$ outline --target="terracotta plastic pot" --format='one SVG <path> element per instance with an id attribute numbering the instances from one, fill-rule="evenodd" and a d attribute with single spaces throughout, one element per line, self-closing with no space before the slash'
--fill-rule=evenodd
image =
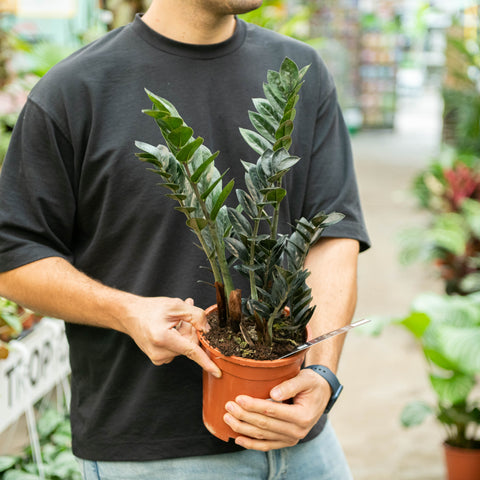
<path id="1" fill-rule="evenodd" d="M 444 449 L 448 476 L 448 480 L 480 480 L 480 449 L 470 449 L 455 447 L 444 443 Z"/>
<path id="2" fill-rule="evenodd" d="M 200 341 L 202 346 L 212 360 L 222 371 L 222 378 L 218 379 L 204 371 L 203 376 L 203 420 L 206 427 L 213 435 L 225 441 L 238 436 L 224 421 L 223 417 L 226 412 L 225 406 L 228 401 L 233 400 L 239 395 L 243 394 L 257 398 L 268 399 L 271 389 L 277 385 L 297 375 L 305 358 L 305 352 L 282 359 L 270 361 L 264 361 L 249 359 L 233 356 L 226 357 L 216 349 L 210 346 L 206 340 L 200 335 Z M 214 305 L 206 310 L 207 315 L 218 308 Z"/>

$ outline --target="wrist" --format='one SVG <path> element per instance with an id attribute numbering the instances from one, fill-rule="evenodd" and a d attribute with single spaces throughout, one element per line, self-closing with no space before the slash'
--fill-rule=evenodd
<path id="1" fill-rule="evenodd" d="M 312 370 L 326 380 L 326 382 L 330 385 L 331 395 L 324 411 L 325 414 L 329 413 L 329 412 L 337 400 L 339 396 L 343 389 L 343 385 L 341 385 L 338 379 L 334 373 L 327 367 L 323 365 L 316 364 L 303 367 L 303 368 Z"/>

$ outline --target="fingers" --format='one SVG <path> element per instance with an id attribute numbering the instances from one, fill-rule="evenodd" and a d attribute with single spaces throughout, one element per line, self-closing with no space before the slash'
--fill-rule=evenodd
<path id="1" fill-rule="evenodd" d="M 221 371 L 202 349 L 199 345 L 195 334 L 195 341 L 192 340 L 191 331 L 185 336 L 175 329 L 170 329 L 166 334 L 165 340 L 168 345 L 170 350 L 178 354 L 186 356 L 197 363 L 205 370 L 217 378 L 221 378 Z M 180 328 L 189 328 L 182 325 Z"/>
<path id="2" fill-rule="evenodd" d="M 166 314 L 170 322 L 174 323 L 178 323 L 181 321 L 189 322 L 194 326 L 196 330 L 208 332 L 210 329 L 204 310 L 194 306 L 194 302 L 193 299 L 189 298 L 184 301 L 180 299 L 172 299 L 162 298 L 166 304 Z"/>
<path id="3" fill-rule="evenodd" d="M 295 445 L 299 440 L 304 438 L 321 416 L 330 395 L 330 388 L 327 382 L 313 371 L 307 370 L 299 373 L 296 377 L 283 383 L 271 390 L 271 397 L 277 401 L 258 399 L 243 395 L 238 396 L 234 402 L 228 402 L 226 406 L 227 412 L 224 417 L 224 421 L 236 432 L 241 435 L 236 439 L 236 443 L 244 447 L 265 451 L 275 448 Z M 293 404 L 280 403 L 293 397 Z"/>

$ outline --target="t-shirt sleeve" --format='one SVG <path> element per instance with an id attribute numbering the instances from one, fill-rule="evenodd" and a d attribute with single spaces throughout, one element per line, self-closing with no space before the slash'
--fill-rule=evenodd
<path id="1" fill-rule="evenodd" d="M 362 211 L 354 167 L 349 133 L 344 121 L 338 102 L 335 87 L 320 104 L 317 114 L 311 160 L 303 207 L 303 216 L 310 218 L 320 212 L 330 213 L 337 212 L 344 214 L 345 218 L 338 223 L 327 227 L 323 234 L 324 237 L 352 238 L 359 241 L 361 251 L 366 250 L 371 245 L 366 228 Z"/>
<path id="2" fill-rule="evenodd" d="M 28 100 L 18 119 L 0 175 L 0 271 L 7 271 L 43 258 L 56 256 L 72 261 L 71 241 L 74 229 L 75 201 L 73 174 L 73 147 L 59 127 L 47 113 L 31 100 Z"/>

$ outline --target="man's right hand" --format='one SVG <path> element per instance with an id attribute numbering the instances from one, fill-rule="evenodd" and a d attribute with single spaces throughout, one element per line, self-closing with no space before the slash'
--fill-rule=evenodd
<path id="1" fill-rule="evenodd" d="M 142 351 L 149 357 L 153 364 L 158 365 L 169 363 L 178 355 L 184 355 L 197 363 L 204 369 L 219 378 L 222 371 L 213 363 L 199 345 L 197 337 L 196 330 L 207 332 L 210 328 L 203 310 L 194 306 L 192 299 L 182 300 L 177 298 L 161 297 L 137 297 L 131 306 L 131 313 L 124 323 L 126 333 L 130 335 Z"/>

